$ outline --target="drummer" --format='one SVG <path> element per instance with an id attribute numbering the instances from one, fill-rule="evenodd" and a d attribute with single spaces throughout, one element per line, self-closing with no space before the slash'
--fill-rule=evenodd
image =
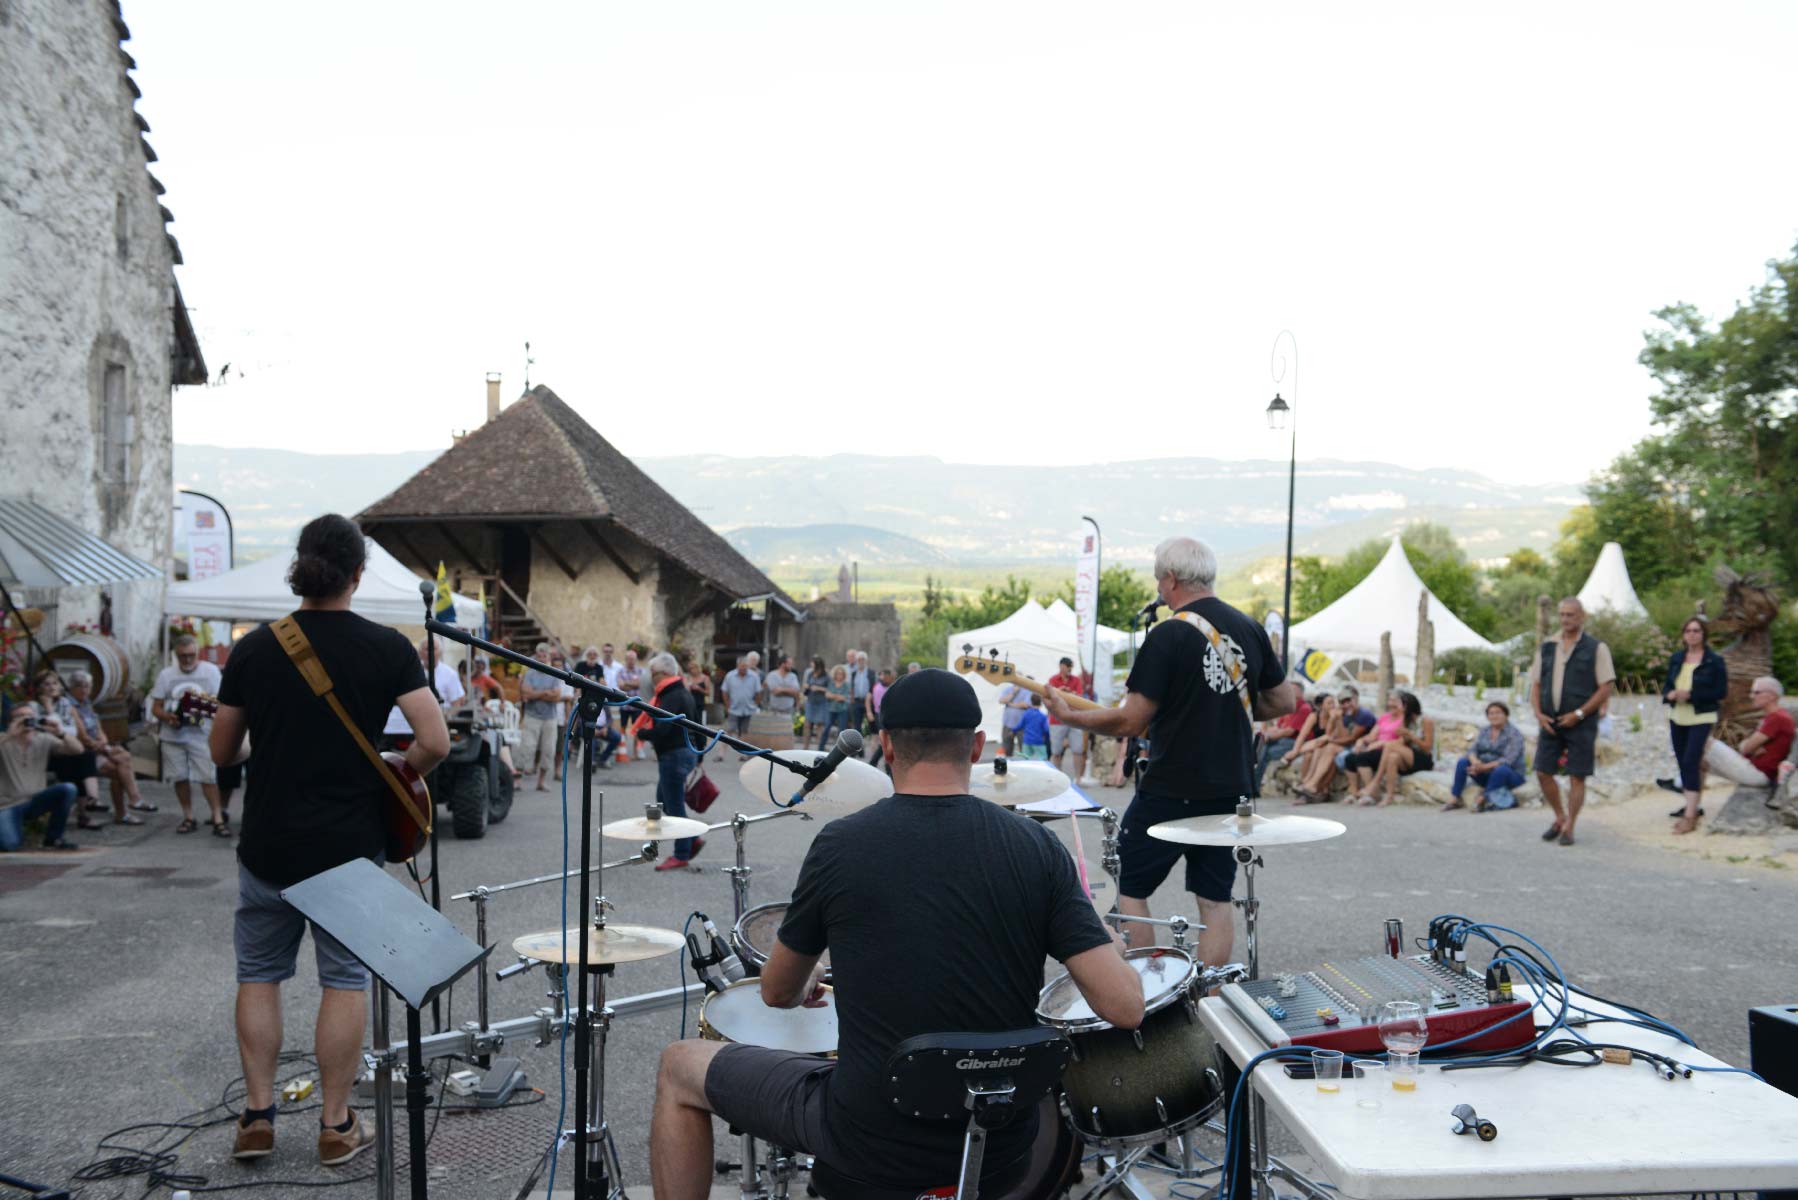
<path id="1" fill-rule="evenodd" d="M 1149 916 L 1148 899 L 1184 855 L 1186 888 L 1196 896 L 1203 929 L 1197 944 L 1206 966 L 1229 962 L 1233 941 L 1232 889 L 1237 865 L 1228 847 L 1183 846 L 1151 838 L 1147 829 L 1158 823 L 1188 817 L 1232 813 L 1240 797 L 1256 796 L 1252 720 L 1268 720 L 1295 710 L 1298 686 L 1284 682 L 1284 669 L 1263 626 L 1215 596 L 1216 557 L 1206 542 L 1175 536 L 1156 547 L 1154 569 L 1158 598 L 1175 610 L 1174 617 L 1155 626 L 1144 641 L 1126 683 L 1126 697 L 1121 707 L 1076 711 L 1055 688 L 1046 690 L 1047 707 L 1060 722 L 1111 736 L 1149 737 L 1148 759 L 1120 828 L 1119 910 L 1127 914 Z M 1131 946 L 1153 945 L 1154 927 L 1127 921 Z"/>
<path id="2" fill-rule="evenodd" d="M 968 794 L 970 768 L 984 750 L 980 704 L 967 681 L 945 670 L 926 669 L 899 678 L 883 697 L 879 742 L 893 772 L 895 795 L 822 827 L 805 858 L 790 907 L 760 979 L 763 1000 L 779 1008 L 823 1005 L 821 954 L 831 953 L 840 1049 L 836 1061 L 749 1045 L 693 1040 L 674 1042 L 662 1054 L 651 1133 L 651 1168 L 655 1195 L 662 1200 L 707 1197 L 712 1176 L 712 1114 L 774 1145 L 806 1153 L 871 1184 L 896 1188 L 933 1186 L 957 1178 L 965 1122 L 905 1118 L 893 1110 L 879 1077 L 886 1056 L 901 1040 L 923 1034 L 1031 1028 L 1046 956 L 1062 961 L 1095 1014 L 1116 1026 L 1134 1029 L 1144 1017 L 1141 983 L 1083 894 L 1072 858 L 1046 827 Z M 1037 1131 L 1034 1111 L 992 1136 L 985 1161 L 1002 1173 L 1028 1149 Z"/>

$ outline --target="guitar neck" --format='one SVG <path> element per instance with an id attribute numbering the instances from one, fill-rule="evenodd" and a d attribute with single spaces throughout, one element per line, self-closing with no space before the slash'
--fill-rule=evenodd
<path id="1" fill-rule="evenodd" d="M 1058 689 L 1052 689 L 1048 686 L 1026 676 L 1018 675 L 1009 680 L 1025 690 L 1046 698 L 1051 689 L 1057 691 L 1072 709 L 1091 710 L 1105 708 L 1106 706 L 1094 700 Z"/>

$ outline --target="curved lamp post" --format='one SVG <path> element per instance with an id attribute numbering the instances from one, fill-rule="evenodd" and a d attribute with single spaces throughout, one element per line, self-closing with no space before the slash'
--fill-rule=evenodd
<path id="1" fill-rule="evenodd" d="M 1270 357 L 1270 374 L 1277 387 L 1283 382 L 1288 361 L 1281 351 L 1282 339 L 1291 344 L 1292 400 L 1289 404 L 1278 391 L 1266 410 L 1269 427 L 1276 432 L 1291 427 L 1284 594 L 1281 615 L 1283 626 L 1281 640 L 1281 658 L 1283 670 L 1290 668 L 1290 645 L 1292 624 L 1290 613 L 1293 576 L 1293 539 L 1296 480 L 1296 416 L 1298 357 L 1295 335 L 1284 329 L 1276 338 Z"/>

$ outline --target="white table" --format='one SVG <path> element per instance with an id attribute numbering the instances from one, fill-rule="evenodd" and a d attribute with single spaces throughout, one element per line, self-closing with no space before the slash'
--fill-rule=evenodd
<path id="1" fill-rule="evenodd" d="M 1691 1079 L 1663 1080 L 1644 1062 L 1579 1068 L 1542 1063 L 1445 1072 L 1426 1064 L 1415 1092 L 1400 1094 L 1383 1081 L 1375 1086 L 1379 1108 L 1360 1108 L 1358 1082 L 1346 1077 L 1337 1095 L 1318 1094 L 1313 1080 L 1288 1078 L 1277 1059 L 1258 1066 L 1251 1084 L 1342 1196 L 1362 1200 L 1407 1200 L 1721 1192 L 1798 1187 L 1798 1099 L 1744 1075 L 1695 1073 Z M 1656 1032 L 1608 1022 L 1583 1028 L 1586 1038 L 1664 1053 L 1693 1066 L 1731 1066 Z M 1267 1047 L 1221 1000 L 1207 997 L 1200 1005 L 1201 1021 L 1238 1067 Z M 1451 1133 L 1450 1109 L 1465 1102 L 1499 1128 L 1494 1142 Z M 1245 1093 L 1237 1109 L 1244 1118 L 1251 1104 Z M 1596 1002 L 1583 1002 L 1588 1009 L 1616 1012 Z"/>

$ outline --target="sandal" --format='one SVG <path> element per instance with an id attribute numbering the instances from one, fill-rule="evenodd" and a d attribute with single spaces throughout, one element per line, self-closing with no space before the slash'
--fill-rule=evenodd
<path id="1" fill-rule="evenodd" d="M 1441 806 L 1439 811 L 1444 813 L 1457 810 L 1463 809 L 1467 806 L 1461 798 L 1457 797 Z"/>
<path id="2" fill-rule="evenodd" d="M 1674 824 L 1672 832 L 1677 835 L 1685 835 L 1695 832 L 1699 823 L 1699 817 L 1688 818 L 1682 815 Z"/>
<path id="3" fill-rule="evenodd" d="M 77 828 L 83 830 L 99 830 L 104 827 L 101 823 L 90 818 L 84 812 L 78 816 L 76 824 Z"/>
<path id="4" fill-rule="evenodd" d="M 155 813 L 159 811 L 159 807 L 156 804 L 140 800 L 127 806 L 132 810 L 142 813 Z"/>
<path id="5" fill-rule="evenodd" d="M 127 814 L 126 816 L 116 818 L 111 822 L 115 825 L 132 826 L 142 826 L 146 824 L 142 818 Z"/>
<path id="6" fill-rule="evenodd" d="M 94 813 L 104 812 L 109 810 L 109 806 L 97 801 L 87 801 L 83 807 L 85 812 Z"/>
<path id="7" fill-rule="evenodd" d="M 228 839 L 233 836 L 229 826 L 228 822 L 221 821 L 210 823 L 213 836 Z"/>
<path id="8" fill-rule="evenodd" d="M 191 817 L 185 817 L 177 826 L 175 832 L 179 834 L 188 834 L 194 832 L 198 826 L 197 821 Z"/>

